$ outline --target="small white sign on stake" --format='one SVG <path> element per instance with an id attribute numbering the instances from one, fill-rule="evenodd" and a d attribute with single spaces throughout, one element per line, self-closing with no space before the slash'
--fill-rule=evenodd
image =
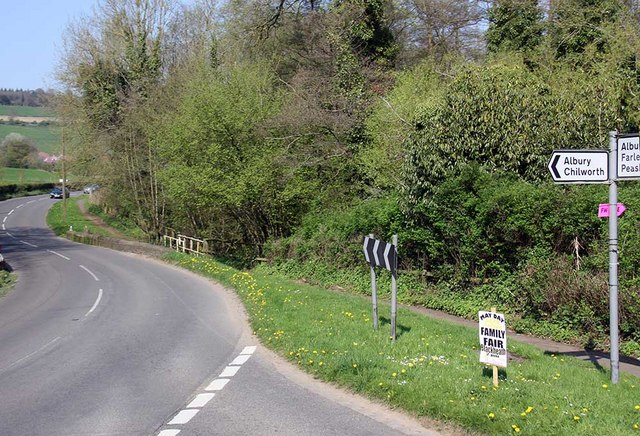
<path id="1" fill-rule="evenodd" d="M 480 362 L 486 364 L 504 368 L 507 367 L 507 350 L 506 323 L 504 315 L 500 313 L 485 311 L 479 311 L 479 326 L 480 354 Z"/>

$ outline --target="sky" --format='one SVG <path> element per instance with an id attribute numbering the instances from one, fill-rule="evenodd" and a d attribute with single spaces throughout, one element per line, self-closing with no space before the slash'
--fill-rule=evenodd
<path id="1" fill-rule="evenodd" d="M 96 0 L 0 0 L 0 88 L 21 89 L 58 88 L 54 76 L 55 68 L 61 56 L 63 47 L 63 35 L 68 23 L 92 13 Z"/>

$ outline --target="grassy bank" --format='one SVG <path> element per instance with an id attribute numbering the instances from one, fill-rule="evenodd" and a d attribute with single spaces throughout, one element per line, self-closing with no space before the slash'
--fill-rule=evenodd
<path id="1" fill-rule="evenodd" d="M 395 344 L 389 340 L 388 307 L 380 308 L 380 331 L 372 330 L 370 302 L 366 299 L 294 282 L 260 269 L 250 272 L 241 272 L 206 258 L 197 258 L 175 253 L 167 260 L 231 286 L 244 301 L 254 332 L 264 344 L 318 378 L 352 390 L 418 416 L 427 416 L 455 423 L 468 429 L 496 434 L 629 434 L 640 427 L 640 380 L 623 374 L 620 385 L 610 386 L 609 373 L 588 363 L 560 355 L 549 355 L 531 346 L 510 341 L 509 348 L 514 357 L 506 371 L 501 371 L 500 387 L 493 389 L 490 373 L 478 361 L 478 339 L 476 330 L 450 324 L 403 310 L 398 313 L 398 339 Z"/>
<path id="2" fill-rule="evenodd" d="M 96 225 L 89 219 L 83 215 L 78 206 L 78 202 L 83 200 L 83 197 L 72 197 L 67 200 L 66 214 L 65 213 L 62 200 L 50 200 L 56 202 L 50 209 L 47 216 L 47 224 L 57 235 L 61 235 L 65 233 L 71 228 L 76 231 L 84 231 L 86 229 L 91 233 L 106 236 L 112 236 L 108 231 Z"/>
<path id="3" fill-rule="evenodd" d="M 427 416 L 455 424 L 469 430 L 494 434 L 630 434 L 640 428 L 640 379 L 622 374 L 620 385 L 610 386 L 608 371 L 563 355 L 549 355 L 529 345 L 508 341 L 512 358 L 508 368 L 500 373 L 500 386 L 492 387 L 491 372 L 478 362 L 478 330 L 431 319 L 400 308 L 398 315 L 398 340 L 393 344 L 389 338 L 389 308 L 383 305 L 379 308 L 381 328 L 373 331 L 369 299 L 359 296 L 329 291 L 323 288 L 295 282 L 264 268 L 243 272 L 204 257 L 198 258 L 172 252 L 165 260 L 220 282 L 236 291 L 244 303 L 254 332 L 262 343 L 317 378 L 356 392 L 417 416 Z M 52 208 L 47 220 L 54 228 L 65 229 L 71 221 L 76 226 L 84 225 L 72 198 L 68 221 L 61 223 L 61 201 Z"/>

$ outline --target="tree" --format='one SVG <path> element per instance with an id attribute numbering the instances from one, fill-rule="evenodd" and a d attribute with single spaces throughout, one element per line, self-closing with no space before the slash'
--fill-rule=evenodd
<path id="1" fill-rule="evenodd" d="M 9 133 L 0 144 L 0 166 L 15 168 L 25 168 L 29 167 L 33 155 L 37 154 L 38 150 L 32 141 L 28 138 L 16 133 Z"/>
<path id="2" fill-rule="evenodd" d="M 486 35 L 487 47 L 490 52 L 508 51 L 529 52 L 539 45 L 542 40 L 543 27 L 542 22 L 542 12 L 538 5 L 536 0 L 500 0 L 493 4 L 488 13 L 489 25 Z"/>
<path id="3" fill-rule="evenodd" d="M 156 177 L 158 163 L 154 151 L 149 148 L 148 131 L 154 111 L 150 109 L 155 91 L 161 84 L 166 67 L 163 62 L 166 48 L 165 37 L 171 12 L 165 0 L 104 0 L 96 16 L 69 28 L 63 69 L 58 76 L 70 91 L 65 99 L 67 107 L 76 109 L 67 111 L 64 121 L 71 137 L 69 143 L 80 143 L 71 136 L 81 130 L 85 141 L 98 146 L 101 156 L 85 172 L 100 174 L 108 184 L 104 197 L 125 214 L 132 215 L 140 226 L 151 233 L 157 233 L 161 226 L 161 208 Z M 67 102 L 77 95 L 78 104 Z M 86 159 L 75 163 L 89 163 Z"/>
<path id="4" fill-rule="evenodd" d="M 607 26 L 613 24 L 625 13 L 622 2 L 618 0 L 559 0 L 551 4 L 548 21 L 548 40 L 552 51 L 558 59 L 566 58 L 581 63 L 590 62 L 593 56 L 582 57 L 589 48 L 596 54 L 603 54 L 608 50 L 610 43 L 607 37 Z"/>

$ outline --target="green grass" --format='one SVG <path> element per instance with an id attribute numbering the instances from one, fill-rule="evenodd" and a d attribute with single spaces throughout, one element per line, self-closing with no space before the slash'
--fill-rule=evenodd
<path id="1" fill-rule="evenodd" d="M 59 179 L 59 175 L 39 169 L 24 169 L 16 168 L 0 167 L 0 184 L 12 184 L 35 183 L 56 183 Z"/>
<path id="2" fill-rule="evenodd" d="M 16 279 L 15 274 L 4 270 L 0 270 L 0 298 L 5 296 L 13 287 Z"/>
<path id="3" fill-rule="evenodd" d="M 31 139 L 39 150 L 51 154 L 55 154 L 59 153 L 60 145 L 60 137 L 58 127 L 50 125 L 14 125 L 12 124 L 0 123 L 0 142 L 10 133 L 17 133 Z"/>
<path id="4" fill-rule="evenodd" d="M 235 290 L 244 303 L 254 332 L 265 345 L 319 379 L 333 383 L 417 416 L 426 416 L 458 425 L 468 430 L 496 434 L 631 434 L 640 427 L 640 379 L 622 373 L 619 385 L 611 385 L 609 372 L 568 356 L 546 354 L 535 347 L 509 340 L 509 351 L 518 359 L 502 371 L 498 388 L 492 386 L 491 371 L 478 362 L 478 330 L 432 319 L 401 308 L 398 313 L 398 339 L 394 344 L 389 337 L 389 307 L 383 304 L 379 306 L 381 329 L 375 332 L 372 327 L 370 300 L 360 296 L 338 293 L 288 280 L 270 270 L 259 268 L 249 273 L 239 271 L 208 258 L 172 253 L 165 260 L 214 279 Z M 62 202 L 57 200 L 46 220 L 59 235 L 71 226 L 80 230 L 86 225 L 96 233 L 100 231 L 82 216 L 77 206 L 78 197 L 69 201 L 66 221 L 62 220 Z"/>
<path id="5" fill-rule="evenodd" d="M 509 351 L 519 357 L 501 373 L 500 385 L 493 389 L 491 373 L 478 362 L 478 330 L 434 320 L 401 308 L 398 314 L 399 339 L 393 344 L 389 338 L 389 307 L 379 306 L 381 326 L 379 331 L 373 331 L 370 301 L 362 297 L 337 293 L 287 280 L 264 269 L 258 269 L 250 273 L 238 271 L 207 258 L 198 258 L 176 253 L 166 257 L 169 261 L 217 280 L 235 289 L 244 302 L 254 332 L 264 344 L 318 378 L 341 386 L 418 416 L 427 416 L 459 425 L 467 429 L 492 434 L 631 434 L 640 426 L 640 379 L 623 374 L 619 385 L 611 386 L 609 372 L 574 358 L 549 354 L 528 345 L 509 340 Z"/>
<path id="6" fill-rule="evenodd" d="M 53 113 L 50 108 L 40 107 L 16 106 L 0 105 L 0 115 L 15 116 L 43 117 L 53 117 Z"/>
<path id="7" fill-rule="evenodd" d="M 72 197 L 67 199 L 66 218 L 62 200 L 51 200 L 54 204 L 49 210 L 47 217 L 47 224 L 58 236 L 66 233 L 71 228 L 76 231 L 84 231 L 85 227 L 91 233 L 106 236 L 112 236 L 108 231 L 96 225 L 90 220 L 85 217 L 80 210 L 78 205 L 78 201 L 83 200 L 83 197 Z"/>

